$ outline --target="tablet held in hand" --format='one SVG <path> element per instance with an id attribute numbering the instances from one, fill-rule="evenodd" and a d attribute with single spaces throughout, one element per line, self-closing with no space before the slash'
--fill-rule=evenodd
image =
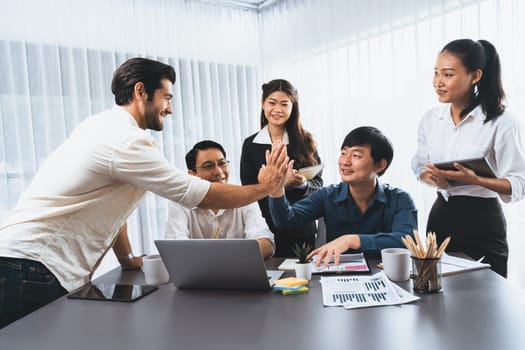
<path id="1" fill-rule="evenodd" d="M 434 163 L 434 166 L 442 170 L 457 170 L 453 165 L 454 163 L 458 163 L 467 168 L 472 170 L 479 176 L 491 178 L 496 178 L 495 172 L 490 165 L 486 157 L 478 158 L 464 159 L 444 162 Z M 448 180 L 450 185 L 456 186 L 459 185 L 463 185 L 463 183 Z"/>

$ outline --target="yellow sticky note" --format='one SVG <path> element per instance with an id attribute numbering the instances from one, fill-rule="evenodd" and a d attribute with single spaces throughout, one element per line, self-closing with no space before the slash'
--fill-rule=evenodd
<path id="1" fill-rule="evenodd" d="M 291 287 L 309 283 L 308 282 L 308 280 L 296 278 L 297 277 L 287 277 L 289 278 L 280 279 L 275 281 L 275 284 L 280 286 Z"/>

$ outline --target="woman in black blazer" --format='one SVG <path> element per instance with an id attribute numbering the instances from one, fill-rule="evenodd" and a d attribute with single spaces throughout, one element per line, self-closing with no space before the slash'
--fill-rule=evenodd
<path id="1" fill-rule="evenodd" d="M 287 80 L 277 79 L 262 85 L 262 91 L 261 130 L 245 139 L 243 145 L 241 157 L 241 181 L 243 185 L 256 184 L 258 171 L 265 162 L 265 151 L 271 149 L 272 143 L 280 140 L 287 144 L 289 158 L 294 160 L 294 170 L 321 163 L 312 135 L 301 126 L 297 90 Z M 279 257 L 295 256 L 292 250 L 294 244 L 305 242 L 314 246 L 316 230 L 315 221 L 292 230 L 285 230 L 277 229 L 272 221 L 268 205 L 268 199 L 264 198 L 258 202 L 262 213 L 275 237 L 276 250 L 274 256 Z M 286 195 L 289 202 L 294 203 L 310 194 L 323 186 L 323 182 L 320 171 L 311 181 L 294 171 L 286 186 Z"/>

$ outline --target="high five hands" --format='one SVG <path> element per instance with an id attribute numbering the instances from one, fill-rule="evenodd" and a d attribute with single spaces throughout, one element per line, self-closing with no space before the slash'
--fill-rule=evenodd
<path id="1" fill-rule="evenodd" d="M 273 146 L 271 151 L 266 151 L 266 164 L 261 167 L 258 176 L 258 182 L 261 184 L 265 184 L 268 186 L 269 192 L 272 197 L 276 194 L 278 196 L 282 196 L 284 192 L 284 188 L 292 174 L 293 170 L 293 160 L 290 160 L 287 154 L 286 144 L 279 141 L 271 145 Z"/>

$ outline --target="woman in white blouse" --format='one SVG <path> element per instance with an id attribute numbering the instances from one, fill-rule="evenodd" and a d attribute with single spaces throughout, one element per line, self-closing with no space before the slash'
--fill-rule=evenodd
<path id="1" fill-rule="evenodd" d="M 507 272 L 508 248 L 506 237 L 506 222 L 498 197 L 505 202 L 521 200 L 525 195 L 525 158 L 523 153 L 521 130 L 517 120 L 508 113 L 503 105 L 504 93 L 501 82 L 499 57 L 493 45 L 485 40 L 458 39 L 448 43 L 439 53 L 434 71 L 433 86 L 442 105 L 427 112 L 421 119 L 418 132 L 418 149 L 412 160 L 412 168 L 416 176 L 422 181 L 437 188 L 438 196 L 432 207 L 427 224 L 427 232 L 436 232 L 439 242 L 448 236 L 452 236 L 448 251 L 460 251 L 476 259 L 483 257 L 493 270 L 506 278 Z M 496 172 L 497 178 L 482 177 L 458 163 L 454 163 L 455 170 L 439 170 L 433 163 L 485 157 Z M 451 185 L 458 182 L 462 185 Z"/>

